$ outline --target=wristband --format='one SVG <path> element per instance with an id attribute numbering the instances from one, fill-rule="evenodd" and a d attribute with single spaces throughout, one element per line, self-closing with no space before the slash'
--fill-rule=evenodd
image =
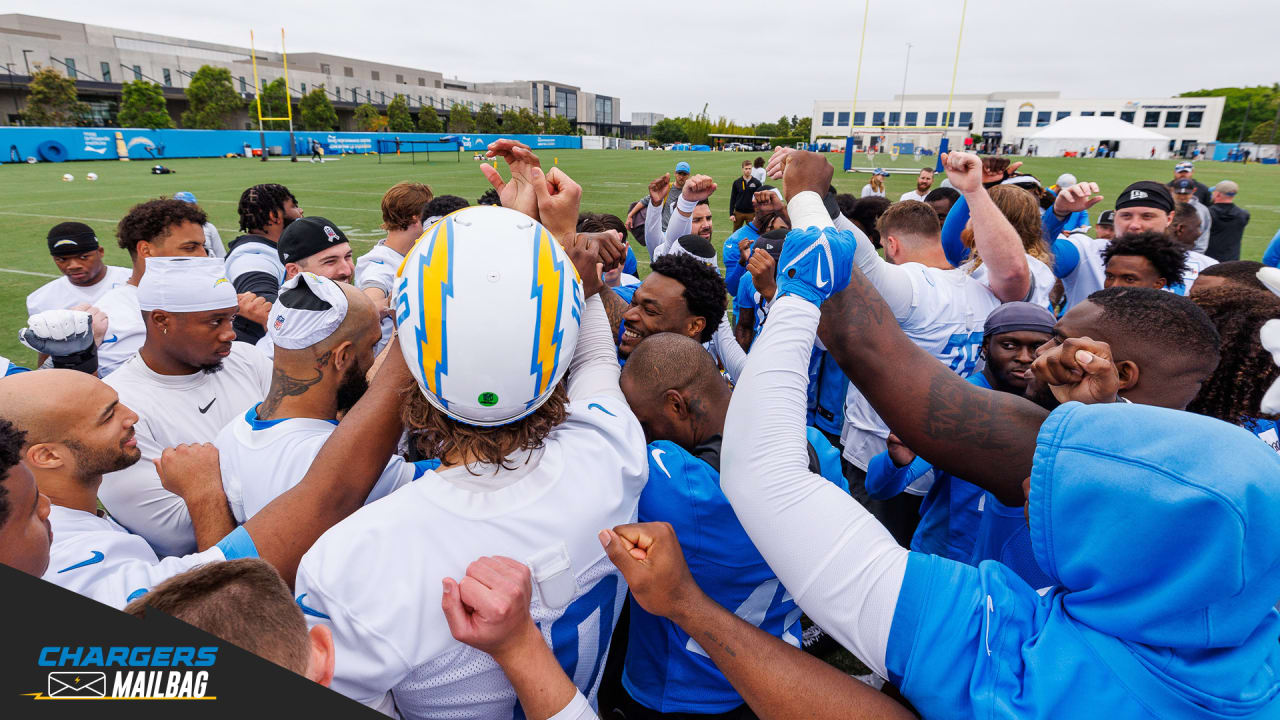
<path id="1" fill-rule="evenodd" d="M 96 345 L 91 343 L 88 349 L 73 354 L 65 355 L 50 356 L 53 368 L 75 370 L 95 376 L 98 368 L 98 357 Z"/>
<path id="2" fill-rule="evenodd" d="M 682 194 L 677 198 L 676 207 L 682 214 L 688 215 L 692 213 L 699 203 L 697 201 L 687 200 Z"/>

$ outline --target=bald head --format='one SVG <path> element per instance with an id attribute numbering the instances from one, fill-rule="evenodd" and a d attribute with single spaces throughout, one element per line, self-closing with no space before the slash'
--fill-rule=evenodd
<path id="1" fill-rule="evenodd" d="M 58 369 L 46 369 L 0 378 L 0 415 L 26 433 L 28 444 L 59 441 L 84 423 L 87 417 L 116 401 L 116 392 L 97 378 L 78 371 Z"/>
<path id="2" fill-rule="evenodd" d="M 721 431 L 730 396 L 730 390 L 711 356 L 699 342 L 687 336 L 669 332 L 649 335 L 632 351 L 623 369 L 620 384 L 629 404 L 645 430 L 647 441 L 668 440 L 690 449 Z"/>

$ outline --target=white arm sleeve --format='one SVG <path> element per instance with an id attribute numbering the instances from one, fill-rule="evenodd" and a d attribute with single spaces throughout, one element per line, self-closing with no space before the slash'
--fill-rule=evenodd
<path id="1" fill-rule="evenodd" d="M 724 431 L 721 486 L 750 539 L 807 615 L 882 677 L 886 676 L 887 641 L 906 568 L 908 551 L 900 547 L 884 527 L 846 492 L 808 470 L 805 421 L 808 366 L 821 313 L 817 307 L 798 297 L 784 296 L 776 302 L 761 336 L 757 339 L 730 403 Z"/>
<path id="2" fill-rule="evenodd" d="M 225 258 L 226 254 L 226 249 L 222 242 L 219 231 L 212 223 L 206 222 L 203 227 L 204 233 L 206 240 L 206 245 L 211 257 Z"/>
<path id="3" fill-rule="evenodd" d="M 857 239 L 855 263 L 877 289 L 899 322 L 910 314 L 913 293 L 911 281 L 905 270 L 882 259 L 867 235 L 841 214 L 837 213 L 833 224 L 820 198 L 815 192 L 802 192 L 793 197 L 787 206 L 794 228 L 834 226 L 838 229 L 852 231 Z"/>
<path id="4" fill-rule="evenodd" d="M 714 350 L 731 381 L 736 383 L 741 374 L 746 362 L 747 354 L 742 348 L 734 336 L 727 314 L 722 319 L 711 341 Z"/>
<path id="5" fill-rule="evenodd" d="M 656 259 L 658 250 L 665 244 L 665 238 L 662 228 L 662 205 L 654 205 L 650 199 L 646 199 L 647 206 L 645 219 L 644 238 L 646 247 L 649 252 L 651 260 Z"/>
<path id="6" fill-rule="evenodd" d="M 601 299 L 598 295 L 588 298 L 585 304 L 576 348 L 567 372 L 567 388 L 570 402 L 606 394 L 626 402 L 619 386 L 620 368 L 609 322 Z"/>
<path id="7" fill-rule="evenodd" d="M 654 259 L 671 252 L 677 239 L 685 235 L 690 234 L 692 225 L 691 216 L 696 203 L 689 207 L 688 202 L 681 196 L 677 201 L 676 207 L 671 213 L 663 241 L 651 254 Z M 681 207 L 686 207 L 690 215 L 686 217 L 681 211 Z"/>
<path id="8" fill-rule="evenodd" d="M 592 709 L 589 703 L 580 691 L 575 693 L 574 698 L 563 708 L 547 720 L 598 720 L 598 716 Z"/>

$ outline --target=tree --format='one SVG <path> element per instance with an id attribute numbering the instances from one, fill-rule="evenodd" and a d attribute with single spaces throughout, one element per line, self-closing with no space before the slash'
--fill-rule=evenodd
<path id="1" fill-rule="evenodd" d="M 792 121 L 785 115 L 780 117 L 776 124 L 780 134 L 787 135 L 791 133 Z"/>
<path id="2" fill-rule="evenodd" d="M 61 74 L 51 67 L 42 68 L 38 66 L 29 83 L 26 107 L 21 113 L 23 124 L 37 126 L 62 126 L 75 125 L 88 111 L 88 107 L 85 103 L 79 102 L 74 80 Z"/>
<path id="3" fill-rule="evenodd" d="M 415 129 L 405 96 L 397 93 L 387 108 L 387 116 L 388 120 L 387 129 L 393 132 L 411 132 Z"/>
<path id="4" fill-rule="evenodd" d="M 674 118 L 664 118 L 653 125 L 650 129 L 650 137 L 660 144 L 687 142 L 688 138 L 687 133 L 683 125 Z"/>
<path id="5" fill-rule="evenodd" d="M 185 91 L 190 108 L 182 114 L 181 122 L 185 128 L 208 129 L 226 129 L 230 115 L 244 107 L 244 102 L 234 88 L 230 71 L 225 68 L 216 68 L 205 64 L 195 73 Z"/>
<path id="6" fill-rule="evenodd" d="M 358 130 L 363 131 L 375 131 L 379 129 L 381 116 L 378 112 L 371 104 L 366 102 L 357 107 L 354 113 L 354 119 Z"/>
<path id="7" fill-rule="evenodd" d="M 448 124 L 448 130 L 451 132 L 470 132 L 474 130 L 475 122 L 469 109 L 461 103 L 454 102 L 450 109 Z"/>
<path id="8" fill-rule="evenodd" d="M 418 130 L 422 132 L 435 133 L 441 132 L 443 128 L 439 117 L 434 107 L 430 106 L 421 108 L 418 118 Z"/>
<path id="9" fill-rule="evenodd" d="M 271 117 L 286 117 L 289 111 L 286 106 L 287 93 L 284 80 L 282 76 L 274 80 L 264 87 L 261 94 L 261 113 L 264 118 Z M 289 130 L 289 121 L 285 120 L 264 120 L 262 127 L 266 130 Z"/>
<path id="10" fill-rule="evenodd" d="M 509 111 L 504 114 L 502 121 L 502 132 L 509 135 L 526 134 L 536 134 L 538 130 L 538 118 L 527 108 L 522 107 L 517 110 Z"/>
<path id="11" fill-rule="evenodd" d="M 573 134 L 573 129 L 568 119 L 563 116 L 547 114 L 544 118 L 544 134 L 567 135 Z"/>
<path id="12" fill-rule="evenodd" d="M 754 129 L 753 134 L 771 137 L 781 136 L 783 133 L 780 132 L 778 126 L 774 123 L 759 123 Z"/>
<path id="13" fill-rule="evenodd" d="M 475 119 L 475 124 L 476 132 L 483 133 L 499 133 L 499 123 L 495 106 L 491 103 L 483 103 L 476 114 Z"/>
<path id="14" fill-rule="evenodd" d="M 792 135 L 807 138 L 811 137 L 812 129 L 812 118 L 808 116 L 801 118 L 797 122 L 793 123 L 792 130 Z"/>
<path id="15" fill-rule="evenodd" d="M 315 131 L 331 131 L 338 128 L 339 122 L 336 112 L 326 93 L 323 85 L 316 87 L 302 98 L 300 104 L 299 125 L 302 130 Z"/>
<path id="16" fill-rule="evenodd" d="M 166 104 L 161 85 L 140 79 L 122 84 L 122 97 L 117 121 L 120 126 L 153 129 L 165 129 L 174 127 L 174 123 L 166 108 Z"/>
<path id="17" fill-rule="evenodd" d="M 1280 138 L 1280 133 L 1276 133 L 1276 124 L 1274 119 L 1257 124 L 1247 139 L 1251 142 L 1259 144 L 1268 144 L 1273 142 L 1273 138 Z"/>
<path id="18" fill-rule="evenodd" d="M 1238 142 L 1242 137 L 1249 139 L 1258 125 L 1275 118 L 1277 106 L 1280 101 L 1280 83 L 1270 86 L 1230 87 L 1181 93 L 1181 97 L 1211 97 L 1220 96 L 1225 98 L 1223 112 L 1218 134 L 1216 139 L 1221 142 Z"/>

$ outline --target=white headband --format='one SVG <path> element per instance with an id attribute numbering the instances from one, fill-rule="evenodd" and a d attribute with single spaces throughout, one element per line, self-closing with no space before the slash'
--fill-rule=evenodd
<path id="1" fill-rule="evenodd" d="M 349 307 L 347 299 L 341 288 L 330 279 L 307 272 L 300 272 L 281 286 L 278 298 L 272 306 L 267 325 L 269 339 L 276 347 L 288 350 L 295 350 L 311 347 L 329 338 L 345 319 Z"/>
<path id="2" fill-rule="evenodd" d="M 177 313 L 200 312 L 238 307 L 237 293 L 225 274 L 223 261 L 217 258 L 201 257 L 150 257 L 145 260 L 146 268 L 137 290 L 140 309 L 145 311 L 154 310 L 164 310 Z"/>

